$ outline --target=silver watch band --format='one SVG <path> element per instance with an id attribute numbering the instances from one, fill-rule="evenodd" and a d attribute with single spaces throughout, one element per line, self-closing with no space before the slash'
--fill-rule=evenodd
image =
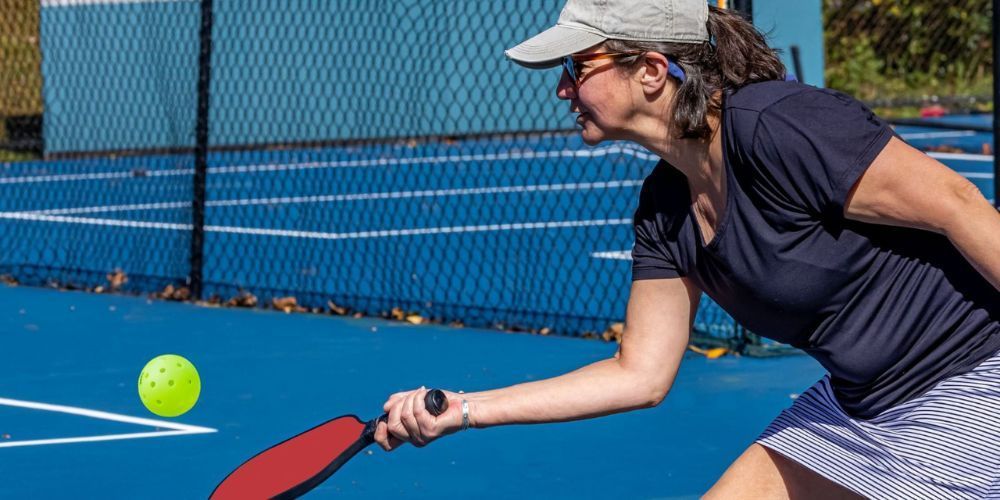
<path id="1" fill-rule="evenodd" d="M 462 400 L 462 420 L 461 431 L 468 429 L 470 423 L 469 416 L 469 406 L 467 400 Z"/>

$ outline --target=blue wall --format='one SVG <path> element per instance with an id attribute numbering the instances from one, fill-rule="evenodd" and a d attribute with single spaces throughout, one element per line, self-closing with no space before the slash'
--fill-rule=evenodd
<path id="1" fill-rule="evenodd" d="M 574 128 L 567 106 L 553 97 L 559 70 L 530 71 L 519 68 L 502 57 L 505 48 L 550 26 L 558 16 L 561 2 L 526 0 L 434 2 L 430 7 L 418 0 L 369 1 L 347 0 L 244 0 L 216 1 L 212 85 L 211 143 L 215 146 L 561 129 Z M 110 0 L 102 5 L 87 1 L 71 6 L 42 3 L 42 34 L 46 152 L 52 153 L 193 146 L 198 56 L 199 2 L 189 0 L 141 1 Z M 756 0 L 755 22 L 770 33 L 773 46 L 786 50 L 793 42 L 802 48 L 806 82 L 821 85 L 823 65 L 820 0 Z"/>
<path id="2" fill-rule="evenodd" d="M 799 79 L 812 85 L 824 86 L 824 54 L 821 0 L 754 0 L 754 21 L 758 28 L 768 34 L 770 46 L 783 50 L 782 58 L 790 73 L 794 71 L 789 47 L 796 44 L 800 47 L 804 78 Z"/>
<path id="3" fill-rule="evenodd" d="M 429 12 L 416 0 L 375 1 L 245 0 L 215 2 L 211 134 L 212 145 L 295 142 L 573 128 L 568 109 L 554 98 L 557 71 L 525 71 L 506 60 L 502 49 L 549 26 L 559 13 L 555 4 L 539 7 L 539 0 L 436 2 Z M 49 6 L 42 9 L 42 43 L 46 109 L 45 134 L 47 153 L 193 146 L 199 15 L 198 2 L 167 1 Z"/>
<path id="4" fill-rule="evenodd" d="M 43 92 L 45 108 L 44 131 L 46 152 L 113 150 L 146 147 L 188 146 L 193 144 L 196 95 L 199 7 L 197 1 L 66 7 L 43 7 L 41 17 Z"/>

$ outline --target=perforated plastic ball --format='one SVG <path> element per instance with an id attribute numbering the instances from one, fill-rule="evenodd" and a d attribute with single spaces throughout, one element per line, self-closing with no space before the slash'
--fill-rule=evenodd
<path id="1" fill-rule="evenodd" d="M 201 384 L 199 375 L 193 364 L 183 357 L 171 354 L 157 356 L 149 361 L 141 371 L 138 382 L 138 390 L 141 401 L 150 412 L 162 417 L 174 417 L 182 415 L 191 409 L 196 403 L 200 394 Z"/>

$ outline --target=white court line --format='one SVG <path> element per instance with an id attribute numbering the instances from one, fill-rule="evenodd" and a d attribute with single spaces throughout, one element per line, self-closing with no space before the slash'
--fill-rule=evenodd
<path id="1" fill-rule="evenodd" d="M 218 431 L 215 429 L 166 421 L 129 416 L 100 411 L 68 406 L 0 398 L 0 405 L 30 409 L 63 413 L 130 424 L 169 429 L 165 431 L 89 436 L 35 440 L 0 442 L 0 448 L 103 441 L 197 434 L 213 433 Z"/>
<path id="2" fill-rule="evenodd" d="M 616 225 L 632 225 L 632 218 L 626 219 L 606 219 L 520 223 L 454 226 L 392 230 L 382 230 L 339 233 L 218 226 L 209 225 L 205 227 L 205 232 L 271 236 L 303 239 L 334 240 L 366 239 L 392 237 L 483 232 L 496 232 L 522 230 L 571 228 Z M 192 224 L 178 224 L 60 216 L 28 213 L 0 213 L 0 219 L 35 221 L 97 226 L 186 231 L 192 230 Z"/>
<path id="3" fill-rule="evenodd" d="M 273 236 L 306 239 L 336 240 L 347 239 L 360 239 L 407 236 L 485 232 L 493 232 L 542 229 L 557 229 L 617 225 L 630 225 L 634 222 L 630 219 L 605 219 L 549 222 L 527 223 L 514 223 L 410 229 L 402 230 L 387 230 L 341 233 L 331 233 L 285 230 L 270 230 L 250 228 L 207 226 L 206 231 L 240 234 Z"/>
<path id="4" fill-rule="evenodd" d="M 980 155 L 976 154 L 954 153 L 932 152 L 927 152 L 928 156 L 938 159 L 948 159 L 969 161 L 982 162 L 992 162 L 995 156 L 991 155 Z"/>
<path id="5" fill-rule="evenodd" d="M 219 200 L 206 202 L 207 207 L 224 207 L 266 205 L 271 206 L 293 204 L 350 201 L 369 201 L 376 200 L 496 194 L 594 190 L 599 189 L 612 189 L 642 186 L 643 180 L 604 181 L 602 182 L 504 186 L 494 187 L 408 191 L 394 191 L 388 192 L 265 198 L 241 200 Z M 160 203 L 86 207 L 18 212 L 20 213 L 54 215 L 68 215 L 90 213 L 108 213 L 113 212 L 186 208 L 191 206 L 191 202 L 166 202 Z"/>
<path id="6" fill-rule="evenodd" d="M 908 133 L 900 134 L 902 138 L 907 140 L 920 139 L 931 139 L 946 138 L 965 137 L 978 135 L 978 132 L 972 131 L 949 131 L 945 132 Z"/>
<path id="7" fill-rule="evenodd" d="M 26 184 L 56 182 L 62 182 L 86 180 L 132 179 L 146 177 L 180 175 L 183 174 L 189 176 L 193 174 L 193 169 L 187 169 L 184 170 L 151 171 L 140 176 L 127 172 L 76 174 L 44 175 L 18 177 L 0 178 L 0 185 L 7 184 Z"/>
<path id="8" fill-rule="evenodd" d="M 303 170 L 381 167 L 391 166 L 396 167 L 416 165 L 436 165 L 480 161 L 506 161 L 536 159 L 567 158 L 593 158 L 619 154 L 649 161 L 659 161 L 658 157 L 646 151 L 634 147 L 610 146 L 584 150 L 569 150 L 536 152 L 532 151 L 523 152 L 469 155 L 382 159 L 350 160 L 319 162 L 245 165 L 222 167 L 209 167 L 209 174 L 215 175 L 245 173 L 280 172 Z M 22 184 L 120 179 L 141 179 L 157 177 L 190 176 L 194 174 L 194 169 L 152 170 L 145 171 L 140 175 L 134 174 L 141 167 L 131 167 L 128 172 L 45 175 L 0 178 L 0 185 L 9 184 Z M 940 159 L 949 159 L 984 162 L 993 162 L 993 155 L 980 155 L 930 152 L 929 156 Z"/>
<path id="9" fill-rule="evenodd" d="M 197 434 L 202 432 L 195 433 L 187 431 L 155 431 L 153 432 L 90 436 L 67 438 L 63 438 L 36 440 L 16 441 L 0 443 L 0 448 L 11 447 L 37 446 L 61 444 L 68 444 L 90 442 L 95 442 L 162 437 Z"/>
<path id="10" fill-rule="evenodd" d="M 173 230 L 182 231 L 189 231 L 193 228 L 191 224 L 184 224 L 136 221 L 109 219 L 95 219 L 74 217 L 58 216 L 52 216 L 39 214 L 23 213 L 0 213 L 0 219 L 19 220 L 43 222 L 54 222 L 71 224 L 105 226 L 106 227 L 118 227 L 148 229 Z"/>
<path id="11" fill-rule="evenodd" d="M 609 146 L 600 148 L 582 150 L 532 151 L 469 155 L 436 156 L 405 158 L 350 160 L 319 162 L 262 164 L 217 167 L 209 167 L 208 172 L 212 175 L 245 173 L 282 172 L 302 170 L 385 167 L 399 167 L 417 165 L 441 165 L 455 163 L 486 161 L 505 161 L 560 158 L 595 158 L 616 154 L 620 154 L 650 161 L 660 159 L 654 155 L 634 147 Z M 191 168 L 167 170 L 144 170 L 140 167 L 131 167 L 128 172 L 46 175 L 0 178 L 0 184 L 20 184 L 90 180 L 127 179 L 140 179 L 156 177 L 191 176 L 195 172 Z M 133 173 L 139 170 L 143 170 L 142 174 Z"/>
<path id="12" fill-rule="evenodd" d="M 632 260 L 631 251 L 627 250 L 620 251 L 616 251 L 596 252 L 591 253 L 592 258 L 606 259 L 617 260 Z"/>

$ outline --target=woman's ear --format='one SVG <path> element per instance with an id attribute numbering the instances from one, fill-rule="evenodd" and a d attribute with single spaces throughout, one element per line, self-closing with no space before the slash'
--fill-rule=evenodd
<path id="1" fill-rule="evenodd" d="M 669 63 L 667 57 L 662 54 L 654 52 L 648 52 L 643 55 L 644 60 L 640 70 L 640 74 L 639 79 L 647 95 L 652 95 L 660 92 L 666 86 L 669 79 L 668 68 L 669 70 Z"/>

